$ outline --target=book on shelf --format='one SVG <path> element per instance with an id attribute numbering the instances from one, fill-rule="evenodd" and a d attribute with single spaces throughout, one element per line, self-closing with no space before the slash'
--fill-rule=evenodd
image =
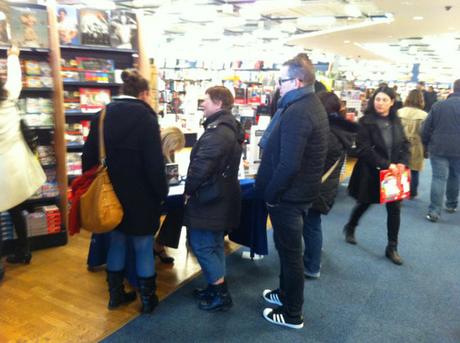
<path id="1" fill-rule="evenodd" d="M 10 22 L 11 32 L 11 42 L 19 47 L 40 48 L 49 48 L 48 27 L 48 14 L 46 9 L 37 8 L 19 7 L 11 6 L 10 10 L 11 16 Z"/>
<path id="2" fill-rule="evenodd" d="M 61 45 L 80 45 L 80 34 L 78 28 L 78 11 L 75 7 L 71 6 L 59 5 L 61 6 L 57 6 L 57 24 L 59 39 Z"/>
<path id="3" fill-rule="evenodd" d="M 107 59 L 84 57 L 77 57 L 74 59 L 61 59 L 61 73 L 64 82 L 86 82 L 107 83 L 111 83 L 115 81 L 115 64 L 113 59 Z"/>
<path id="4" fill-rule="evenodd" d="M 64 90 L 63 95 L 64 93 L 64 107 L 65 111 L 81 111 L 80 102 L 80 92 L 78 91 L 72 91 Z"/>
<path id="5" fill-rule="evenodd" d="M 84 45 L 93 45 L 110 46 L 110 40 L 109 17 L 107 11 L 94 9 L 84 8 L 80 10 L 80 25 L 81 43 Z"/>
<path id="6" fill-rule="evenodd" d="M 67 165 L 68 175 L 74 176 L 81 175 L 82 173 L 82 163 L 81 159 L 82 153 L 80 152 L 70 152 L 68 153 L 67 154 Z"/>
<path id="7" fill-rule="evenodd" d="M 80 105 L 82 113 L 95 113 L 101 110 L 110 102 L 111 98 L 111 93 L 109 89 L 91 88 L 79 88 L 80 96 Z"/>
<path id="8" fill-rule="evenodd" d="M 137 49 L 138 45 L 137 38 L 137 32 L 138 30 L 136 16 L 135 14 L 121 9 L 111 10 L 110 21 L 110 31 L 111 43 L 112 47 L 119 49 Z"/>
<path id="9" fill-rule="evenodd" d="M 51 76 L 51 68 L 48 62 L 39 61 L 31 60 L 22 60 L 21 64 L 23 72 L 23 86 L 27 88 L 39 88 L 46 87 L 50 88 L 53 87 L 53 80 Z"/>
<path id="10" fill-rule="evenodd" d="M 37 148 L 37 152 L 39 161 L 41 165 L 49 165 L 56 164 L 56 159 L 54 149 L 52 146 L 48 145 L 39 145 Z"/>

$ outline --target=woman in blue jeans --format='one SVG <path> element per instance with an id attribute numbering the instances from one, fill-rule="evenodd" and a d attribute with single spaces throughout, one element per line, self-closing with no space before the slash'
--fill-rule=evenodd
<path id="1" fill-rule="evenodd" d="M 304 273 L 307 278 L 319 278 L 320 274 L 321 251 L 322 247 L 322 238 L 321 215 L 327 215 L 333 205 L 336 196 L 339 183 L 341 169 L 344 163 L 347 150 L 353 145 L 354 136 L 358 129 L 358 125 L 345 119 L 345 114 L 341 109 L 341 102 L 337 95 L 332 92 L 321 91 L 317 95 L 324 106 L 328 115 L 330 131 L 328 138 L 328 150 L 324 169 L 323 180 L 318 198 L 313 202 L 312 206 L 308 211 L 306 219 L 304 223 L 303 234 L 305 250 L 304 251 Z"/>
<path id="2" fill-rule="evenodd" d="M 185 188 L 185 208 L 184 223 L 188 228 L 188 235 L 189 243 L 202 269 L 208 284 L 207 288 L 195 290 L 194 295 L 199 301 L 199 309 L 209 311 L 226 311 L 232 306 L 232 300 L 225 281 L 224 233 L 239 226 L 241 203 L 240 187 L 238 180 L 238 172 L 242 149 L 241 143 L 244 139 L 244 133 L 240 125 L 235 119 L 231 112 L 233 104 L 233 96 L 227 88 L 220 86 L 216 86 L 207 89 L 205 99 L 202 105 L 206 119 L 204 123 L 205 131 L 192 149 Z"/>
<path id="3" fill-rule="evenodd" d="M 153 244 L 153 234 L 158 229 L 161 212 L 161 203 L 165 201 L 168 190 L 160 138 L 160 132 L 156 114 L 149 105 L 149 84 L 137 71 L 126 71 L 121 74 L 123 80 L 122 95 L 114 98 L 107 106 L 104 124 L 104 138 L 106 150 L 106 162 L 110 179 L 123 208 L 124 214 L 122 221 L 110 234 L 110 241 L 107 262 L 107 279 L 110 298 L 107 308 L 114 309 L 121 305 L 135 300 L 135 292 L 126 293 L 123 286 L 127 241 L 132 240 L 136 258 L 136 268 L 142 305 L 141 313 L 151 313 L 158 303 L 156 293 L 156 276 L 154 267 Z M 84 147 L 82 159 L 84 172 L 97 165 L 99 148 L 98 139 L 99 114 L 92 121 L 89 135 Z"/>

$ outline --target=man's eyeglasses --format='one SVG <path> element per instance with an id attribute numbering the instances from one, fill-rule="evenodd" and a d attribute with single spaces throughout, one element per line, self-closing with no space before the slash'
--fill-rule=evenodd
<path id="1" fill-rule="evenodd" d="M 289 78 L 285 79 L 279 78 L 278 81 L 279 86 L 280 86 L 285 82 L 295 80 L 295 78 Z"/>

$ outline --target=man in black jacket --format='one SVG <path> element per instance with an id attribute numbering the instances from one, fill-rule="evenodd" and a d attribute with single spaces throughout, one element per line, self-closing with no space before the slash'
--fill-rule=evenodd
<path id="1" fill-rule="evenodd" d="M 321 103 L 314 93 L 315 74 L 313 65 L 304 59 L 296 58 L 284 63 L 279 81 L 281 100 L 283 109 L 278 122 L 273 128 L 266 142 L 256 182 L 257 189 L 261 192 L 267 205 L 274 231 L 274 241 L 279 254 L 281 267 L 279 288 L 274 290 L 265 290 L 262 295 L 268 303 L 281 306 L 276 309 L 266 308 L 262 314 L 267 320 L 275 324 L 298 329 L 303 328 L 303 318 L 302 314 L 304 279 L 302 236 L 303 225 L 312 202 L 318 195 L 327 149 L 327 142 L 329 129 L 327 115 Z"/>

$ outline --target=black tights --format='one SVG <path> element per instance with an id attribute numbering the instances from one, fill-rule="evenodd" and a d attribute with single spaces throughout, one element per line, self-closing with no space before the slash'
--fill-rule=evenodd
<path id="1" fill-rule="evenodd" d="M 21 212 L 25 209 L 24 204 L 22 203 L 8 210 L 12 220 L 17 236 L 17 244 L 15 247 L 15 253 L 19 255 L 26 254 L 30 253 L 30 249 L 29 242 L 27 232 L 26 222 Z M 2 242 L 0 238 L 0 256 L 2 256 Z"/>
<path id="2" fill-rule="evenodd" d="M 391 243 L 397 244 L 398 240 L 398 236 L 400 224 L 401 201 L 392 202 L 386 203 L 387 215 L 387 228 L 388 242 L 393 242 Z M 358 226 L 359 221 L 361 217 L 368 209 L 372 205 L 369 203 L 360 203 L 359 201 L 353 209 L 349 220 L 348 225 L 354 227 Z"/>

